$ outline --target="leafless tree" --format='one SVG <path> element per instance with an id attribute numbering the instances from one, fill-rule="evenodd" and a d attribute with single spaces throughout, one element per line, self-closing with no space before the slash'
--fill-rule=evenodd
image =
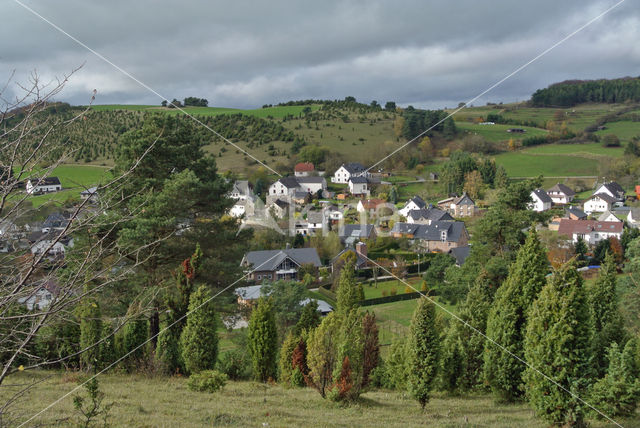
<path id="1" fill-rule="evenodd" d="M 15 84 L 12 75 L 0 92 L 2 107 L 0 114 L 0 393 L 0 427 L 9 423 L 9 415 L 18 416 L 11 411 L 35 382 L 27 382 L 6 392 L 7 380 L 17 371 L 60 366 L 65 366 L 67 361 L 100 344 L 95 343 L 69 354 L 46 358 L 32 351 L 34 343 L 43 329 L 58 322 L 71 320 L 74 307 L 91 293 L 101 293 L 110 287 L 127 280 L 150 253 L 149 248 L 157 243 L 148 243 L 137 248 L 121 248 L 113 237 L 120 225 L 134 217 L 144 204 L 132 207 L 130 194 L 121 191 L 142 158 L 154 147 L 153 143 L 129 170 L 108 177 L 81 200 L 65 204 L 63 220 L 45 231 L 28 220 L 38 213 L 32 202 L 34 196 L 26 192 L 25 184 L 38 185 L 47 183 L 57 167 L 73 158 L 75 147 L 52 137 L 53 131 L 63 129 L 75 120 L 85 120 L 86 110 L 74 113 L 71 118 L 47 113 L 75 71 L 68 75 L 54 81 L 43 83 L 37 73 L 33 73 L 26 85 Z M 15 85 L 23 95 L 19 98 L 6 99 L 9 85 Z M 140 296 L 142 311 L 153 296 Z M 127 321 L 123 319 L 115 323 L 115 331 Z M 80 186 L 68 192 L 88 190 Z"/>

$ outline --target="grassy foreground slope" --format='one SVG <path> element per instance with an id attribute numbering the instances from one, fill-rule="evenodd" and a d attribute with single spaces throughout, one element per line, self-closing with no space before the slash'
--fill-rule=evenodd
<path id="1" fill-rule="evenodd" d="M 249 382 L 229 382 L 223 390 L 213 395 L 188 391 L 185 378 L 162 378 L 109 374 L 99 377 L 102 391 L 106 394 L 105 403 L 114 402 L 110 415 L 111 426 L 180 427 L 222 426 L 251 427 L 269 426 L 274 427 L 416 427 L 420 426 L 439 427 L 473 426 L 490 427 L 542 427 L 546 426 L 526 404 L 498 405 L 487 395 L 474 395 L 466 397 L 451 397 L 435 394 L 422 413 L 416 401 L 399 392 L 373 391 L 365 393 L 358 403 L 345 407 L 321 398 L 314 389 L 285 389 L 276 385 L 266 385 Z M 74 376 L 63 376 L 59 373 L 41 372 L 16 375 L 7 383 L 18 384 L 23 376 L 35 376 L 41 379 L 48 375 L 55 375 L 40 384 L 21 402 L 20 415 L 15 414 L 17 425 L 75 387 Z M 73 394 L 30 422 L 28 426 L 70 426 L 74 421 Z M 640 418 L 619 421 L 626 427 L 640 427 Z M 606 427 L 606 423 L 594 421 L 591 427 Z M 0 396 L 9 392 L 0 390 Z"/>

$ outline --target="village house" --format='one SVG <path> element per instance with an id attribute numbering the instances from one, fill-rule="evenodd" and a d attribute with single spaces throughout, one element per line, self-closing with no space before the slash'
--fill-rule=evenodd
<path id="1" fill-rule="evenodd" d="M 623 222 L 602 222 L 595 220 L 581 220 L 561 219 L 558 230 L 558 235 L 565 236 L 572 240 L 575 244 L 581 237 L 588 245 L 595 245 L 600 241 L 612 237 L 620 239 L 623 232 Z"/>
<path id="2" fill-rule="evenodd" d="M 582 210 L 578 208 L 570 206 L 569 208 L 566 208 L 565 213 L 565 217 L 570 219 L 577 220 L 582 220 L 587 219 L 588 215 Z"/>
<path id="3" fill-rule="evenodd" d="M 549 196 L 554 204 L 567 204 L 572 202 L 575 197 L 575 193 L 572 189 L 562 183 L 558 183 L 547 191 L 548 196 Z"/>
<path id="4" fill-rule="evenodd" d="M 326 229 L 328 225 L 328 218 L 324 210 L 318 211 L 312 210 L 307 212 L 308 233 L 313 236 L 320 232 L 321 233 Z"/>
<path id="5" fill-rule="evenodd" d="M 427 251 L 436 252 L 448 252 L 453 248 L 460 247 L 468 245 L 469 236 L 464 223 L 459 221 L 435 221 L 430 224 L 425 224 L 395 223 L 391 231 L 392 236 L 398 238 L 407 238 L 412 240 L 419 246 Z"/>
<path id="6" fill-rule="evenodd" d="M 615 199 L 614 203 L 618 206 L 622 206 L 624 202 L 625 198 L 625 192 L 623 188 L 619 184 L 615 182 L 608 182 L 599 186 L 593 194 L 606 194 Z"/>
<path id="7" fill-rule="evenodd" d="M 636 207 L 631 207 L 627 215 L 626 220 L 629 225 L 630 226 L 636 228 L 640 227 L 640 208 Z"/>
<path id="8" fill-rule="evenodd" d="M 251 307 L 262 297 L 270 293 L 263 293 L 263 286 L 261 283 L 260 285 L 256 285 L 244 287 L 239 287 L 234 290 L 234 293 L 237 297 L 237 301 L 239 305 Z M 299 306 L 303 307 L 312 302 L 315 302 L 318 306 L 317 310 L 321 316 L 325 316 L 329 313 L 333 311 L 333 307 L 323 300 L 305 298 L 299 302 Z"/>
<path id="9" fill-rule="evenodd" d="M 470 217 L 474 215 L 475 211 L 475 203 L 465 192 L 462 196 L 458 197 L 451 197 L 437 202 L 438 208 L 439 208 L 447 212 L 454 217 Z"/>
<path id="10" fill-rule="evenodd" d="M 358 203 L 356 208 L 357 212 L 361 213 L 365 213 L 371 216 L 376 215 L 376 212 L 379 206 L 383 206 L 387 203 L 380 199 L 361 199 Z"/>
<path id="11" fill-rule="evenodd" d="M 416 195 L 405 203 L 404 207 L 398 211 L 402 216 L 407 217 L 410 211 L 421 210 L 427 207 L 426 203 L 421 197 Z"/>
<path id="12" fill-rule="evenodd" d="M 454 219 L 449 213 L 438 208 L 435 208 L 431 205 L 424 209 L 410 211 L 407 216 L 407 223 L 414 224 L 429 224 L 434 221 L 454 221 Z"/>
<path id="13" fill-rule="evenodd" d="M 282 177 L 270 186 L 268 192 L 269 198 L 276 198 L 282 196 L 287 196 L 298 199 L 303 198 L 309 194 L 316 194 L 317 192 L 326 190 L 327 186 L 326 180 L 322 177 Z"/>
<path id="14" fill-rule="evenodd" d="M 82 200 L 88 200 L 93 203 L 97 202 L 98 198 L 97 187 L 94 186 L 87 189 L 83 190 L 80 194 Z"/>
<path id="15" fill-rule="evenodd" d="M 245 200 L 252 195 L 252 191 L 250 183 L 246 180 L 236 180 L 234 183 L 232 188 L 228 196 L 233 199 L 238 200 Z"/>
<path id="16" fill-rule="evenodd" d="M 67 237 L 60 237 L 59 233 L 51 232 L 35 232 L 30 235 L 29 240 L 31 244 L 30 250 L 33 255 L 38 255 L 45 254 L 49 257 L 64 257 L 66 250 L 66 246 L 71 246 L 71 239 Z"/>
<path id="17" fill-rule="evenodd" d="M 300 162 L 302 163 L 297 163 L 294 167 L 294 175 L 297 177 L 306 177 L 311 175 L 315 172 L 314 164 L 309 162 Z"/>
<path id="18" fill-rule="evenodd" d="M 367 268 L 369 265 L 368 258 L 367 260 L 368 255 L 366 243 L 362 242 L 355 242 L 355 244 L 347 247 L 331 260 L 330 263 L 332 274 L 334 272 L 339 264 L 340 260 L 342 260 L 346 254 L 352 253 L 356 260 L 354 268 L 356 270 Z"/>
<path id="19" fill-rule="evenodd" d="M 456 247 L 451 249 L 449 253 L 455 260 L 455 265 L 460 268 L 464 263 L 470 254 L 471 247 L 467 245 L 467 246 Z"/>
<path id="20" fill-rule="evenodd" d="M 377 235 L 374 225 L 370 224 L 344 224 L 339 230 L 338 232 L 341 242 L 346 243 L 349 239 L 357 241 L 362 240 L 371 239 L 375 239 Z"/>
<path id="21" fill-rule="evenodd" d="M 51 231 L 61 231 L 65 229 L 68 225 L 70 221 L 70 214 L 65 212 L 57 212 L 49 215 L 45 220 L 42 225 L 41 230 L 43 233 L 47 233 Z"/>
<path id="22" fill-rule="evenodd" d="M 282 199 L 275 199 L 264 208 L 269 213 L 274 217 L 278 219 L 282 219 L 288 215 L 291 207 L 290 203 Z"/>
<path id="23" fill-rule="evenodd" d="M 234 217 L 238 218 L 243 216 L 246 217 L 250 217 L 255 215 L 255 208 L 257 197 L 249 195 L 244 198 L 239 198 L 236 202 L 230 209 L 229 214 Z"/>
<path id="24" fill-rule="evenodd" d="M 532 200 L 532 202 L 528 204 L 528 209 L 538 212 L 546 211 L 551 209 L 552 204 L 552 200 L 550 196 L 542 189 L 536 189 L 531 192 L 530 196 Z"/>
<path id="25" fill-rule="evenodd" d="M 368 186 L 369 182 L 367 178 L 360 176 L 352 177 L 348 180 L 349 189 L 350 193 L 354 196 L 359 197 L 365 197 L 369 195 L 369 190 Z"/>
<path id="26" fill-rule="evenodd" d="M 605 211 L 597 217 L 597 220 L 601 222 L 623 222 L 623 220 L 622 220 L 617 217 L 610 211 Z"/>
<path id="27" fill-rule="evenodd" d="M 368 178 L 370 174 L 362 164 L 355 162 L 343 164 L 340 168 L 338 168 L 335 172 L 332 178 L 332 182 L 337 183 L 341 183 L 345 184 L 349 182 L 350 178 L 355 177 L 361 177 Z"/>
<path id="28" fill-rule="evenodd" d="M 277 280 L 298 280 L 298 271 L 301 266 L 307 264 L 311 264 L 317 268 L 321 267 L 321 262 L 315 248 L 288 248 L 280 250 L 273 250 L 253 251 L 246 253 L 241 262 L 241 266 L 249 273 L 247 279 L 259 282 L 266 280 L 276 281 Z"/>
<path id="29" fill-rule="evenodd" d="M 62 187 L 58 177 L 45 177 L 43 178 L 34 178 L 27 180 L 26 187 L 26 192 L 29 194 L 37 194 L 55 192 L 60 191 Z"/>
<path id="30" fill-rule="evenodd" d="M 583 204 L 584 212 L 590 215 L 595 212 L 601 213 L 606 211 L 610 211 L 616 202 L 616 198 L 607 193 L 597 193 L 588 198 Z"/>

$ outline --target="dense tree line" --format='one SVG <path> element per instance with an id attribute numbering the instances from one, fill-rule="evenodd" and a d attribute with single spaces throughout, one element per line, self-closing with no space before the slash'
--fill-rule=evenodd
<path id="1" fill-rule="evenodd" d="M 531 104 L 536 107 L 563 106 L 567 107 L 582 103 L 621 103 L 629 101 L 634 102 L 640 102 L 640 78 L 635 78 L 628 77 L 624 78 L 608 80 L 606 79 L 594 80 L 574 80 L 561 82 L 551 85 L 547 88 L 538 90 L 532 95 Z"/>
<path id="2" fill-rule="evenodd" d="M 448 113 L 443 110 L 422 110 L 409 106 L 401 112 L 404 119 L 401 132 L 404 139 L 411 140 L 433 126 L 432 131 L 440 132 L 446 137 L 453 137 L 456 133 L 456 128 L 454 120 L 450 117 L 446 119 Z"/>

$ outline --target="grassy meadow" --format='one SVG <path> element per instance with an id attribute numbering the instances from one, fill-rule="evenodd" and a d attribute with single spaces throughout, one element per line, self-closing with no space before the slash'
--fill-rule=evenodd
<path id="1" fill-rule="evenodd" d="M 626 143 L 634 137 L 640 137 L 640 122 L 624 121 L 617 122 L 613 122 L 605 124 L 606 129 L 594 132 L 597 136 L 603 137 L 609 134 L 613 134 L 617 136 L 623 144 Z"/>
<path id="2" fill-rule="evenodd" d="M 527 127 L 512 125 L 503 125 L 499 124 L 491 125 L 483 125 L 465 122 L 455 122 L 458 129 L 468 132 L 470 134 L 477 134 L 489 141 L 497 142 L 502 141 L 507 141 L 512 138 L 516 141 L 521 140 L 528 137 L 544 135 L 548 134 L 548 131 L 540 128 Z M 510 133 L 506 131 L 511 128 L 520 128 L 527 131 L 524 133 Z"/>
<path id="3" fill-rule="evenodd" d="M 458 427 L 465 426 L 488 427 L 542 427 L 549 426 L 536 417 L 532 409 L 526 404 L 498 405 L 485 393 L 456 398 L 435 392 L 424 411 L 407 394 L 395 391 L 375 390 L 364 393 L 356 403 L 346 406 L 322 399 L 316 391 L 309 388 L 286 389 L 281 386 L 251 382 L 230 382 L 220 391 L 214 394 L 194 392 L 187 389 L 185 377 L 148 377 L 140 375 L 107 374 L 99 377 L 101 390 L 105 393 L 105 404 L 113 403 L 108 421 L 113 427 L 181 427 L 224 426 L 249 427 L 263 426 L 278 427 L 425 427 Z M 78 375 L 72 373 L 50 372 L 29 372 L 11 376 L 7 383 L 20 384 L 29 379 L 43 380 L 15 406 L 9 416 L 12 425 L 17 425 L 77 386 Z M 85 393 L 80 389 L 30 422 L 28 426 L 69 426 L 80 421 L 72 406 L 72 396 Z M 626 427 L 640 427 L 640 417 L 619 421 Z M 594 428 L 611 426 L 601 421 L 592 420 L 590 425 Z M 12 388 L 0 390 L 0 395 L 5 396 Z"/>
<path id="4" fill-rule="evenodd" d="M 541 175 L 552 177 L 577 176 L 594 176 L 598 174 L 598 159 L 590 157 L 585 157 L 547 153 L 543 155 L 541 154 L 528 153 L 525 151 L 517 151 L 499 154 L 495 156 L 495 160 L 498 165 L 502 165 L 506 170 L 508 175 L 514 177 L 534 177 Z"/>
<path id="5" fill-rule="evenodd" d="M 183 107 L 182 110 L 192 115 L 212 116 L 222 114 L 242 114 L 265 118 L 282 118 L 290 115 L 299 116 L 306 106 L 275 106 L 266 108 L 252 109 L 238 109 L 223 107 Z M 183 114 L 180 110 L 158 106 L 148 105 L 96 105 L 91 108 L 97 111 L 127 110 L 140 111 L 155 111 L 173 114 Z M 319 109 L 320 105 L 310 105 L 312 111 Z"/>

